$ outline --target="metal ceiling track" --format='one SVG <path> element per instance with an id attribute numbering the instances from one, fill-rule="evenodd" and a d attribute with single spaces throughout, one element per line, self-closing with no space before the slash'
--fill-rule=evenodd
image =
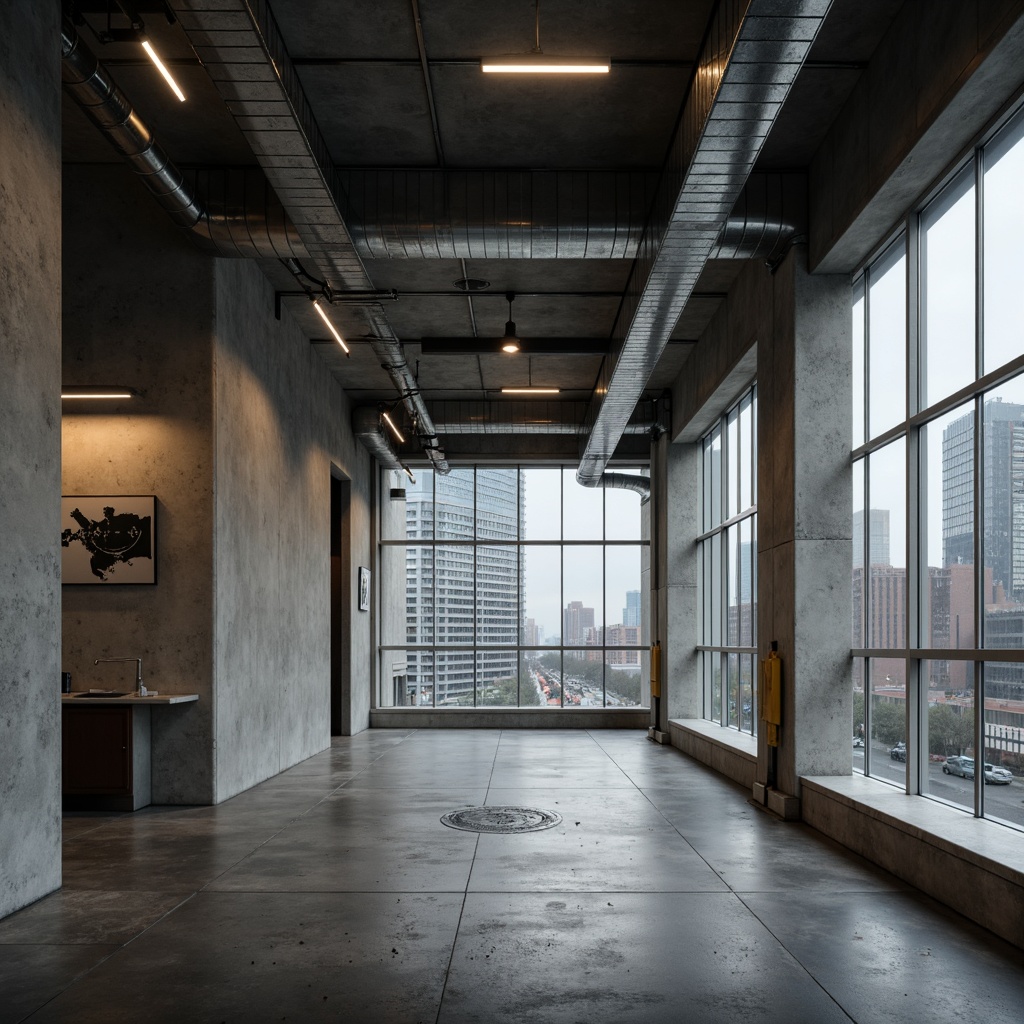
<path id="1" fill-rule="evenodd" d="M 172 0 L 169 4 L 252 150 L 314 262 L 335 293 L 343 297 L 345 291 L 368 292 L 375 290 L 342 218 L 336 170 L 266 0 Z M 403 347 L 380 303 L 369 303 L 359 312 L 374 349 L 406 409 L 424 451 L 437 472 L 445 474 L 450 470 L 415 378 L 405 358 Z"/>
<path id="2" fill-rule="evenodd" d="M 583 447 L 577 478 L 582 485 L 597 486 L 639 398 L 669 340 L 672 331 L 752 171 L 759 154 L 831 5 L 831 0 L 723 0 L 715 8 L 669 152 L 649 224 L 644 233 L 614 330 L 612 350 L 604 361 L 588 415 L 589 435 Z"/>

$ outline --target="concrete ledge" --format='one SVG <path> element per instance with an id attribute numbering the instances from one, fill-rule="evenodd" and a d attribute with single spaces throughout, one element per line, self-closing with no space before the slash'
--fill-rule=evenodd
<path id="1" fill-rule="evenodd" d="M 672 746 L 742 785 L 746 790 L 751 791 L 756 778 L 757 756 L 757 743 L 756 738 L 705 720 L 682 719 L 669 721 Z"/>
<path id="2" fill-rule="evenodd" d="M 801 779 L 802 819 L 808 824 L 1020 948 L 1024 948 L 1024 845 L 1020 831 L 967 814 L 930 799 L 909 795 L 883 783 L 859 775 L 831 777 L 805 777 Z"/>
<path id="3" fill-rule="evenodd" d="M 372 710 L 370 714 L 370 728 L 490 728 L 615 729 L 631 728 L 646 729 L 650 725 L 651 713 L 649 708 L 578 708 L 568 709 L 542 708 L 429 708 L 400 707 Z"/>

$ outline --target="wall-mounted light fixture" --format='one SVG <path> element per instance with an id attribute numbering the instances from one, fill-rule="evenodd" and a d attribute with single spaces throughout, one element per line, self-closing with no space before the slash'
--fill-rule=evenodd
<path id="1" fill-rule="evenodd" d="M 61 400 L 99 400 L 128 399 L 139 397 L 139 392 L 134 389 L 120 386 L 102 385 L 61 385 Z"/>

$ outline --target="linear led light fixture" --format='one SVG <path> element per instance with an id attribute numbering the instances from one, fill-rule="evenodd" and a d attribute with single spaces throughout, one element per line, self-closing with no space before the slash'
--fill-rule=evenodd
<path id="1" fill-rule="evenodd" d="M 554 387 L 534 387 L 505 387 L 501 389 L 501 394 L 559 394 L 561 389 Z"/>
<path id="2" fill-rule="evenodd" d="M 328 317 L 319 303 L 319 298 L 313 301 L 314 308 L 346 355 L 350 355 L 350 349 L 342 337 Z"/>
<path id="3" fill-rule="evenodd" d="M 412 472 L 408 466 L 404 464 L 401 464 L 401 467 L 412 483 L 415 484 L 415 478 Z"/>
<path id="4" fill-rule="evenodd" d="M 137 396 L 138 392 L 130 388 L 114 386 L 84 386 L 70 385 L 61 387 L 61 399 L 85 400 L 122 399 L 129 399 Z"/>
<path id="5" fill-rule="evenodd" d="M 186 98 L 183 92 L 174 79 L 169 70 L 158 55 L 148 38 L 142 38 L 141 44 L 146 53 L 157 69 L 163 77 L 180 102 L 184 102 Z"/>
<path id="6" fill-rule="evenodd" d="M 578 57 L 558 56 L 539 53 L 528 53 L 493 57 L 481 58 L 481 69 L 483 73 L 502 74 L 606 74 L 610 72 L 610 58 Z"/>
<path id="7" fill-rule="evenodd" d="M 405 439 L 387 411 L 382 411 L 382 417 L 392 431 L 399 443 L 404 443 Z"/>

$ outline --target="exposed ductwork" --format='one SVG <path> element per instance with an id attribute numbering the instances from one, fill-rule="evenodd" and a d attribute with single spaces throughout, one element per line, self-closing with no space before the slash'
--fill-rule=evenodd
<path id="1" fill-rule="evenodd" d="M 650 495 L 650 479 L 639 475 L 605 471 L 599 479 L 597 486 L 604 488 L 631 490 L 641 495 L 642 499 L 648 499 Z"/>
<path id="2" fill-rule="evenodd" d="M 170 0 L 170 4 L 216 87 L 230 109 L 309 254 L 338 296 L 346 291 L 369 292 L 375 291 L 339 211 L 337 173 L 267 2 L 259 0 Z M 379 302 L 360 307 L 349 304 L 346 308 L 365 322 L 373 350 L 393 382 L 428 458 L 437 473 L 446 474 L 449 468 L 418 384 L 406 361 L 402 345 Z M 276 117 L 265 116 L 269 106 L 280 112 Z"/>
<path id="3" fill-rule="evenodd" d="M 373 406 L 359 406 L 354 409 L 352 415 L 352 428 L 356 439 L 362 443 L 381 466 L 385 468 L 401 471 L 403 467 L 388 438 L 381 428 L 379 411 Z"/>
<path id="4" fill-rule="evenodd" d="M 652 209 L 613 332 L 613 347 L 603 364 L 588 416 L 589 429 L 576 476 L 581 485 L 597 486 L 634 407 L 665 348 L 676 323 L 722 233 L 766 139 L 828 11 L 832 0 L 738 0 L 717 5 L 706 33 Z"/>
<path id="5" fill-rule="evenodd" d="M 585 429 L 587 403 L 530 399 L 489 401 L 442 400 L 428 403 L 438 435 L 502 435 L 506 436 L 551 435 L 582 436 Z M 664 417 L 667 406 L 654 400 L 639 402 L 623 433 L 634 435 L 648 434 L 665 429 Z"/>
<path id="6" fill-rule="evenodd" d="M 345 197 L 345 219 L 360 257 L 376 259 L 635 259 L 657 185 L 658 175 L 644 172 L 559 171 L 346 170 L 338 173 Z M 791 237 L 806 231 L 806 176 L 798 173 L 758 173 L 750 177 L 708 258 L 767 258 L 781 250 Z"/>
<path id="7" fill-rule="evenodd" d="M 117 152 L 125 158 L 174 222 L 191 231 L 194 237 L 219 256 L 263 258 L 306 257 L 306 249 L 262 173 L 257 170 L 217 170 L 185 175 L 168 157 L 130 101 L 75 30 L 69 18 L 62 19 L 62 75 L 64 88 Z M 199 200 L 200 191 L 207 201 Z"/>

